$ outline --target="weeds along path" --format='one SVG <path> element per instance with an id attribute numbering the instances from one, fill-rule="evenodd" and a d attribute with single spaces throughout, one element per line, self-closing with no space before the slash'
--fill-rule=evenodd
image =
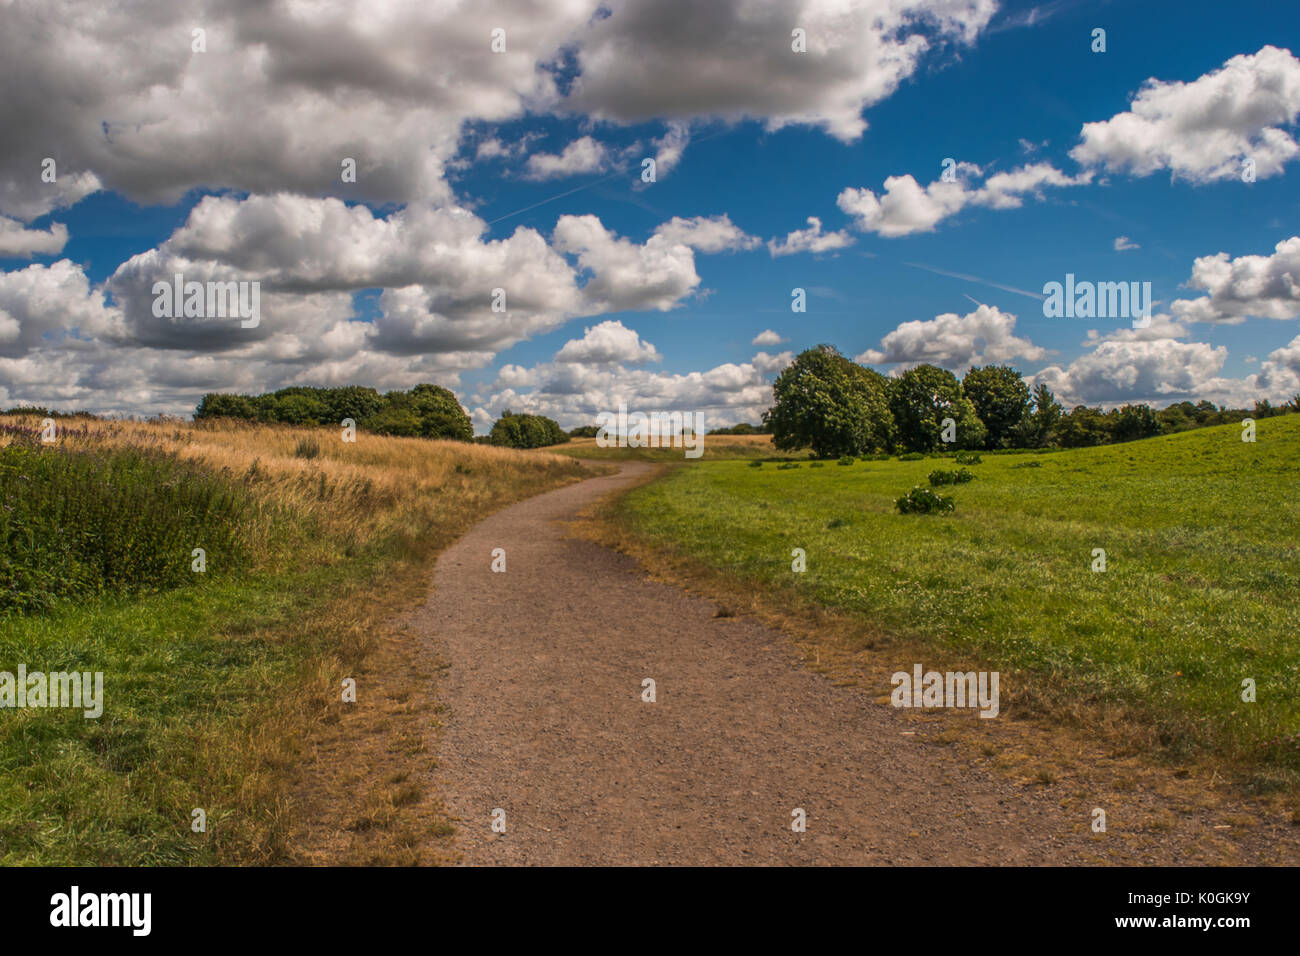
<path id="1" fill-rule="evenodd" d="M 1055 801 L 945 758 L 946 748 L 926 746 L 894 711 L 805 668 L 785 635 L 743 618 L 718 618 L 715 604 L 646 578 L 626 556 L 567 536 L 564 522 L 598 498 L 642 479 L 650 465 L 628 462 L 617 475 L 595 478 L 519 503 L 483 521 L 437 560 L 432 597 L 412 620 L 428 655 L 450 664 L 439 684 L 440 702 L 448 708 L 438 739 L 429 740 L 440 759 L 432 781 L 457 825 L 457 845 L 466 864 L 655 864 L 833 863 L 894 864 L 1058 864 L 1084 849 L 1087 829 L 1067 820 Z M 790 829 L 796 807 L 807 812 L 806 833 Z M 506 551 L 506 572 L 492 572 L 493 549 Z M 656 702 L 642 701 L 644 678 L 655 680 Z M 504 810 L 505 833 L 493 832 L 493 812 Z"/>

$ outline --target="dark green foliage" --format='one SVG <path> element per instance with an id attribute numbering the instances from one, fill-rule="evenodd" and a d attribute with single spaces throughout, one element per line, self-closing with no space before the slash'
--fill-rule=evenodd
<path id="1" fill-rule="evenodd" d="M 489 435 L 489 440 L 492 444 L 508 447 L 526 449 L 559 444 L 570 441 L 570 436 L 553 420 L 544 416 L 514 413 L 507 409 L 493 426 Z"/>
<path id="2" fill-rule="evenodd" d="M 909 452 L 898 456 L 898 460 L 903 461 L 910 461 L 923 460 L 926 456 L 919 452 Z"/>
<path id="3" fill-rule="evenodd" d="M 472 424 L 452 392 L 437 385 L 421 384 L 407 392 L 391 391 L 381 396 L 375 389 L 355 386 L 336 388 L 290 387 L 259 396 L 212 393 L 203 396 L 195 411 L 195 419 L 234 418 L 252 421 L 298 425 L 338 425 L 350 418 L 360 430 L 389 435 L 451 439 L 469 441 L 473 436 Z"/>
<path id="4" fill-rule="evenodd" d="M 850 466 L 854 464 L 855 460 L 854 456 L 848 455 L 850 456 L 845 456 L 839 459 L 838 464 L 842 466 Z"/>
<path id="5" fill-rule="evenodd" d="M 974 474 L 966 468 L 955 470 L 946 470 L 938 469 L 930 473 L 928 477 L 930 485 L 937 486 L 965 483 L 973 480 Z"/>
<path id="6" fill-rule="evenodd" d="M 1032 406 L 1030 390 L 1018 371 L 1009 367 L 990 365 L 969 369 L 962 382 L 962 392 L 974 405 L 977 415 L 986 428 L 985 448 L 992 449 L 1006 447 L 1013 443 L 1017 428 Z"/>
<path id="7" fill-rule="evenodd" d="M 1010 443 L 1016 447 L 1027 448 L 1044 448 L 1052 441 L 1057 427 L 1061 419 L 1063 410 L 1048 387 L 1041 383 L 1033 389 L 1033 411 L 1024 415 L 1014 430 Z"/>
<path id="8" fill-rule="evenodd" d="M 569 430 L 568 435 L 572 438 L 595 438 L 599 432 L 599 426 L 595 425 L 588 425 L 579 427 Z"/>
<path id="9" fill-rule="evenodd" d="M 1121 442 L 1143 439 L 1161 434 L 1162 426 L 1155 412 L 1148 405 L 1133 405 L 1129 404 L 1122 407 L 1114 413 L 1115 417 L 1112 432 L 1113 440 Z"/>
<path id="10" fill-rule="evenodd" d="M 84 597 L 104 592 L 164 590 L 194 582 L 202 576 L 191 570 L 192 549 L 204 548 L 211 572 L 238 566 L 243 552 L 238 531 L 247 506 L 239 486 L 167 454 L 135 447 L 105 451 L 70 451 L 42 446 L 34 439 L 0 448 L 0 614 L 46 610 L 60 599 Z"/>
<path id="11" fill-rule="evenodd" d="M 738 423 L 736 425 L 712 429 L 706 434 L 713 435 L 755 435 L 764 433 L 763 427 L 747 423 Z"/>
<path id="12" fill-rule="evenodd" d="M 977 465 L 982 463 L 982 457 L 980 454 L 971 452 L 958 452 L 955 456 L 956 463 L 964 465 Z"/>
<path id="13" fill-rule="evenodd" d="M 749 463 L 749 467 L 754 468 L 758 468 L 762 466 L 762 460 L 755 459 Z"/>
<path id="14" fill-rule="evenodd" d="M 774 405 L 764 416 L 764 425 L 772 431 L 774 447 L 786 452 L 807 447 L 819 458 L 835 458 L 891 447 L 892 437 L 885 378 L 878 373 L 848 360 L 833 347 L 822 345 L 804 351 L 778 377 L 773 385 Z"/>
<path id="15" fill-rule="evenodd" d="M 921 486 L 916 486 L 907 494 L 897 499 L 895 504 L 898 511 L 903 514 L 916 513 L 931 513 L 950 512 L 954 510 L 955 504 L 952 499 L 944 497 L 928 488 Z"/>
<path id="16" fill-rule="evenodd" d="M 800 464 L 796 462 L 787 462 L 777 466 L 777 470 L 787 470 L 800 468 Z"/>
<path id="17" fill-rule="evenodd" d="M 898 444 L 909 452 L 934 451 L 942 446 L 943 420 L 950 417 L 956 425 L 956 448 L 983 448 L 987 432 L 971 401 L 963 395 L 961 384 L 952 373 L 933 365 L 923 364 L 908 370 L 889 383 L 889 407 L 892 412 Z"/>

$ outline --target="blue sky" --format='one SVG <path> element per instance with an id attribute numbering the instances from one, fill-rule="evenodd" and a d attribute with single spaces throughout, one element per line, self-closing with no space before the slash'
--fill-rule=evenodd
<path id="1" fill-rule="evenodd" d="M 372 4 L 383 16 L 313 21 L 311 7 L 243 21 L 194 4 L 114 9 L 88 51 L 73 4 L 43 50 L 18 41 L 43 16 L 36 4 L 0 10 L 10 103 L 0 109 L 9 158 L 0 171 L 0 405 L 28 402 L 122 414 L 188 413 L 203 392 L 352 383 L 391 389 L 429 380 L 452 386 L 482 431 L 505 406 L 547 413 L 571 427 L 624 400 L 632 407 L 705 410 L 711 425 L 758 419 L 778 370 L 799 350 L 825 341 L 889 374 L 925 359 L 962 373 L 973 362 L 1010 363 L 1072 403 L 1283 400 L 1300 389 L 1300 194 L 1296 190 L 1300 65 L 1293 54 L 1300 18 L 1274 3 L 1025 3 L 960 0 L 910 4 L 882 27 L 874 3 L 718 4 L 708 18 L 688 5 L 555 0 L 553 12 L 511 3 L 467 5 L 436 22 L 419 4 Z M 152 317 L 147 286 L 183 267 L 200 281 L 258 280 L 264 292 L 260 327 L 246 331 L 226 317 Z M 1145 331 L 1125 320 L 1044 318 L 1042 287 L 1069 272 L 1081 280 L 1151 282 L 1157 316 Z M 827 247 L 773 254 L 814 216 Z M 512 303 L 508 320 L 485 306 L 498 281 Z M 342 156 L 358 158 L 358 183 L 332 181 Z M 484 50 L 494 23 L 506 29 L 508 54 Z M 58 159 L 61 186 L 37 178 L 43 157 Z M 960 162 L 958 182 L 938 185 L 946 156 Z M 656 183 L 640 182 L 641 160 L 660 157 Z M 789 27 L 804 26 L 808 52 L 790 51 Z M 206 50 L 193 51 L 192 25 L 207 23 Z M 793 288 L 807 291 L 807 312 L 790 311 Z M 133 27 L 139 48 L 110 42 Z M 1096 27 L 1105 29 L 1105 53 L 1091 50 Z"/>

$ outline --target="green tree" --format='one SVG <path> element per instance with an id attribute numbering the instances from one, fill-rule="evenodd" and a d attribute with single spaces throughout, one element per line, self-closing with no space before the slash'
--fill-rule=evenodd
<path id="1" fill-rule="evenodd" d="M 1017 428 L 1032 406 L 1030 389 L 1017 370 L 1009 367 L 989 365 L 970 369 L 962 381 L 962 392 L 973 404 L 979 418 L 987 430 L 985 448 L 992 449 L 1006 447 L 1013 443 Z"/>
<path id="2" fill-rule="evenodd" d="M 420 434 L 425 437 L 469 441 L 473 439 L 473 429 L 471 421 L 454 394 L 446 388 L 430 384 L 418 384 L 408 392 L 411 407 L 420 421 Z"/>
<path id="3" fill-rule="evenodd" d="M 1013 437 L 1013 443 L 1016 447 L 1033 448 L 1045 447 L 1055 440 L 1055 434 L 1063 415 L 1063 408 L 1056 400 L 1055 396 L 1045 384 L 1040 383 L 1033 388 L 1033 411 L 1022 418 Z"/>
<path id="4" fill-rule="evenodd" d="M 893 427 L 887 399 L 886 380 L 879 373 L 850 361 L 829 345 L 820 345 L 802 352 L 777 378 L 773 385 L 774 405 L 764 415 L 764 426 L 772 431 L 774 447 L 785 452 L 809 446 L 817 457 L 826 458 L 854 455 L 891 447 Z"/>
<path id="5" fill-rule="evenodd" d="M 569 441 L 571 437 L 553 420 L 544 416 L 515 413 L 507 409 L 492 427 L 488 437 L 489 442 L 495 445 L 517 448 L 533 448 L 549 446 Z"/>
<path id="6" fill-rule="evenodd" d="M 953 373 L 933 365 L 923 364 L 908 370 L 891 383 L 889 399 L 899 445 L 908 452 L 924 452 L 946 447 L 969 449 L 983 447 L 987 432 L 972 402 L 963 395 L 961 383 Z M 943 442 L 944 419 L 952 419 L 955 425 L 955 441 L 951 446 Z"/>
<path id="7" fill-rule="evenodd" d="M 1057 442 L 1064 447 L 1086 447 L 1104 444 L 1111 440 L 1113 423 L 1099 408 L 1094 408 L 1084 405 L 1079 405 L 1062 418 L 1056 430 Z"/>
<path id="8" fill-rule="evenodd" d="M 1162 423 L 1153 409 L 1144 404 L 1136 405 L 1129 404 L 1122 407 L 1117 411 L 1113 426 L 1113 437 L 1115 441 L 1122 442 L 1146 438 L 1161 434 L 1163 430 Z"/>

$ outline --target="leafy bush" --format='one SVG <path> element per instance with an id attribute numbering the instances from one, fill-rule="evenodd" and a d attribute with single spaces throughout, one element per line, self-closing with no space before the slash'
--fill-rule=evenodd
<path id="1" fill-rule="evenodd" d="M 553 420 L 544 416 L 512 413 L 508 408 L 493 426 L 489 435 L 490 444 L 525 449 L 535 448 L 558 444 L 570 441 L 570 436 Z"/>
<path id="2" fill-rule="evenodd" d="M 800 464 L 796 462 L 787 462 L 777 466 L 777 470 L 783 470 L 796 469 L 800 468 Z"/>
<path id="3" fill-rule="evenodd" d="M 824 463 L 820 461 L 812 461 L 809 466 L 811 468 L 819 468 L 824 467 Z"/>
<path id="4" fill-rule="evenodd" d="M 749 467 L 754 468 L 759 468 L 763 465 L 761 460 L 755 459 L 749 463 Z"/>
<path id="5" fill-rule="evenodd" d="M 335 388 L 291 387 L 258 396 L 212 393 L 203 396 L 194 414 L 196 420 L 224 417 L 263 422 L 303 425 L 338 425 L 345 419 L 352 419 L 360 429 L 378 434 L 471 441 L 473 434 L 472 424 L 453 393 L 448 389 L 427 383 L 415 386 L 409 392 L 391 391 L 381 396 L 375 389 L 355 386 Z"/>
<path id="6" fill-rule="evenodd" d="M 926 456 L 919 452 L 910 452 L 898 456 L 898 461 L 910 461 L 923 460 Z"/>
<path id="7" fill-rule="evenodd" d="M 175 457 L 149 449 L 129 447 L 105 451 L 78 451 L 26 446 L 17 440 L 0 451 L 0 614 L 45 610 L 59 600 L 117 591 L 157 591 L 193 582 L 198 576 L 191 569 L 191 550 L 201 547 L 224 568 L 239 564 L 243 551 L 239 533 L 247 502 L 238 485 Z"/>
<path id="8" fill-rule="evenodd" d="M 973 480 L 974 474 L 964 467 L 958 470 L 945 470 L 939 469 L 931 472 L 928 478 L 930 485 L 937 486 L 965 483 Z"/>
<path id="9" fill-rule="evenodd" d="M 854 464 L 855 460 L 854 456 L 845 456 L 839 459 L 838 464 L 842 466 L 850 466 Z"/>
<path id="10" fill-rule="evenodd" d="M 969 452 L 958 452 L 955 457 L 956 463 L 964 465 L 977 465 L 982 463 L 982 458 L 980 454 Z"/>
<path id="11" fill-rule="evenodd" d="M 916 513 L 928 513 L 951 512 L 955 507 L 955 502 L 949 498 L 945 498 L 928 488 L 921 486 L 916 486 L 907 494 L 896 500 L 896 508 L 901 514 Z"/>

